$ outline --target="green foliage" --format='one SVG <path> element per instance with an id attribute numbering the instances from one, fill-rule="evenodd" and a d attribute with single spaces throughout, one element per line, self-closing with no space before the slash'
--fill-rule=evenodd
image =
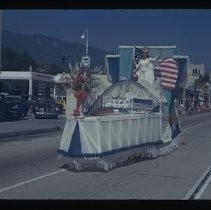
<path id="1" fill-rule="evenodd" d="M 2 51 L 2 70 L 9 71 L 29 71 L 29 66 L 32 65 L 34 71 L 36 69 L 37 65 L 36 61 L 31 57 L 27 54 L 29 53 L 25 51 L 22 53 L 18 53 L 14 50 L 10 48 L 3 48 Z"/>
<path id="2" fill-rule="evenodd" d="M 59 73 L 62 73 L 63 71 L 63 69 L 55 63 L 51 63 L 49 66 L 48 73 L 49 71 L 49 74 L 55 75 Z"/>
<path id="3" fill-rule="evenodd" d="M 203 76 L 203 81 L 209 83 L 210 83 L 210 77 L 208 73 L 205 73 L 204 78 Z"/>
<path id="4" fill-rule="evenodd" d="M 198 89 L 203 88 L 201 89 L 206 89 L 207 83 L 210 84 L 211 83 L 209 74 L 207 73 L 206 72 L 204 76 L 203 76 L 200 74 L 198 79 L 195 80 L 195 87 Z"/>
<path id="5" fill-rule="evenodd" d="M 51 63 L 45 66 L 45 69 L 41 69 L 44 67 L 37 63 L 36 61 L 33 57 L 29 56 L 28 52 L 26 51 L 25 51 L 22 53 L 17 53 L 14 49 L 8 48 L 3 48 L 2 51 L 2 70 L 5 71 L 29 71 L 29 66 L 32 65 L 33 71 L 37 72 L 37 71 L 50 74 L 55 75 L 58 73 L 64 72 L 63 71 L 63 69 L 56 64 L 55 63 Z"/>

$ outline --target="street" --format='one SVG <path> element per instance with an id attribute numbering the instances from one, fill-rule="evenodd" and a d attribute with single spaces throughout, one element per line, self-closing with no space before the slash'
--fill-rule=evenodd
<path id="1" fill-rule="evenodd" d="M 134 160 L 126 165 L 116 168 L 108 172 L 87 171 L 77 172 L 65 169 L 57 158 L 57 149 L 60 143 L 62 132 L 53 133 L 9 141 L 0 141 L 0 199 L 169 199 L 173 200 L 194 199 L 211 199 L 210 171 L 208 170 L 211 164 L 211 113 L 205 113 L 200 115 L 186 116 L 181 117 L 182 139 L 180 146 L 177 150 L 165 156 L 154 159 L 146 160 Z M 203 178 L 204 183 L 200 182 Z"/>

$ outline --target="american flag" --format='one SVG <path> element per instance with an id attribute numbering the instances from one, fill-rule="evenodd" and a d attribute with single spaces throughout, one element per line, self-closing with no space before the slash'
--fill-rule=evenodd
<path id="1" fill-rule="evenodd" d="M 161 79 L 161 86 L 164 88 L 162 89 L 173 90 L 175 88 L 177 79 L 178 77 L 178 71 L 179 73 L 178 65 L 175 59 L 171 58 L 167 58 L 167 59 L 162 60 L 159 65 L 159 66 L 154 68 L 154 71 L 155 77 L 160 77 Z"/>
<path id="2" fill-rule="evenodd" d="M 137 65 L 142 56 L 142 49 L 135 47 L 134 59 L 136 63 Z"/>

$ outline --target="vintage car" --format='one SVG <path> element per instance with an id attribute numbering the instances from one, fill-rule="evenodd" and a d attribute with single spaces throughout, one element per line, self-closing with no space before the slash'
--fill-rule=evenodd
<path id="1" fill-rule="evenodd" d="M 32 99 L 31 104 L 32 110 L 36 119 L 41 118 L 52 118 L 57 119 L 58 117 L 58 109 L 54 99 L 49 97 L 37 97 Z"/>
<path id="2" fill-rule="evenodd" d="M 13 95 L 6 95 L 5 97 L 4 114 L 4 120 L 21 119 L 23 118 L 23 109 L 22 105 L 21 96 Z"/>

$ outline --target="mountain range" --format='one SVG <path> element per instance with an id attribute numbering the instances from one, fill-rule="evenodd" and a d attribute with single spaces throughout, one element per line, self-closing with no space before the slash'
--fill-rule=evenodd
<path id="1" fill-rule="evenodd" d="M 60 66 L 68 65 L 70 61 L 71 65 L 73 65 L 80 62 L 81 58 L 85 52 L 85 45 L 80 44 L 76 43 L 71 43 L 63 41 L 59 39 L 43 35 L 38 34 L 32 35 L 27 35 L 19 33 L 15 33 L 8 31 L 2 31 L 2 48 L 6 47 L 11 48 L 15 50 L 19 53 L 24 53 L 22 52 L 27 51 L 29 55 L 33 57 L 37 62 L 54 63 Z M 89 53 L 88 53 L 91 58 L 91 67 L 104 66 L 105 62 L 105 56 L 112 53 L 104 50 L 92 47 L 89 47 Z"/>

